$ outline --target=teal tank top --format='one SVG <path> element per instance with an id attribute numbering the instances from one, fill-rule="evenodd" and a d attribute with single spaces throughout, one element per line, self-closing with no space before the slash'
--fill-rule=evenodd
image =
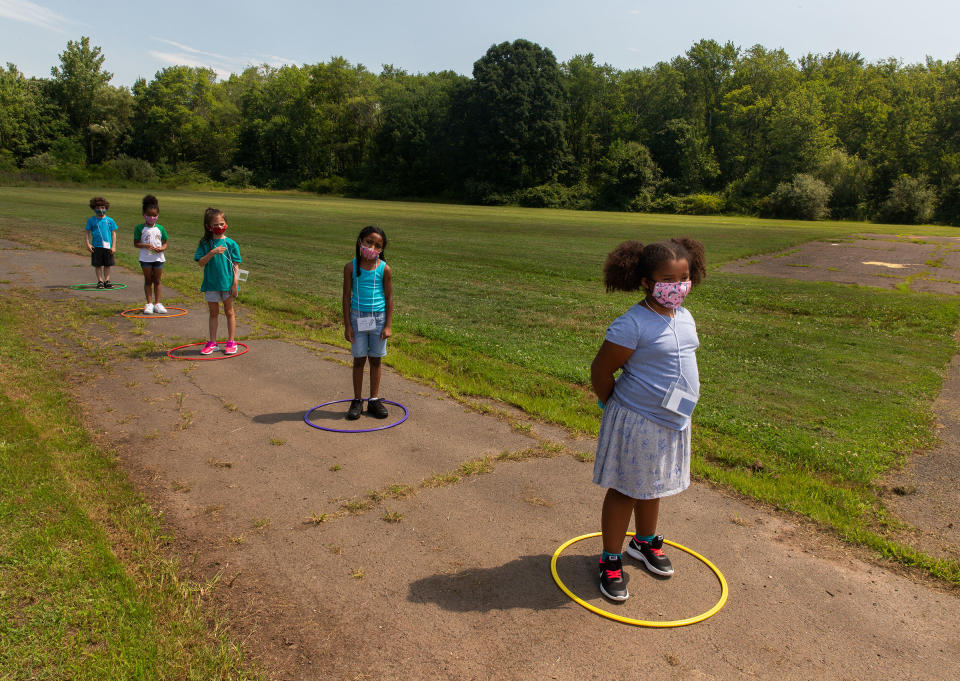
<path id="1" fill-rule="evenodd" d="M 353 260 L 351 305 L 352 309 L 362 312 L 384 312 L 386 308 L 383 281 L 385 264 L 381 259 L 375 269 L 370 271 L 359 269 L 356 258 Z"/>

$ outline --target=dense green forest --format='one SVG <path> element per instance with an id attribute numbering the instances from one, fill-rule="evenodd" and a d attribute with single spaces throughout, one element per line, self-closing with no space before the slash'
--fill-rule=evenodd
<path id="1" fill-rule="evenodd" d="M 222 81 L 209 69 L 174 65 L 128 88 L 111 86 L 101 49 L 84 37 L 67 44 L 49 78 L 26 78 L 13 63 L 0 72 L 0 180 L 93 182 L 169 186 L 206 184 L 291 188 L 377 198 L 424 198 L 491 204 L 686 213 L 755 213 L 773 217 L 869 219 L 900 223 L 941 222 L 960 225 L 960 59 L 905 65 L 895 58 L 868 64 L 859 54 L 840 52 L 791 59 L 783 50 L 699 41 L 681 56 L 643 69 L 619 70 L 584 54 L 559 64 L 550 50 L 525 40 L 495 45 L 474 63 L 472 78 L 449 71 L 414 75 L 387 65 L 377 74 L 341 58 L 306 66 L 251 67 Z"/>

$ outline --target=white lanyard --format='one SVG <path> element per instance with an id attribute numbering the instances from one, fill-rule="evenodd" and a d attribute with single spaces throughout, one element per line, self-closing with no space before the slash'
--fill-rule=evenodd
<path id="1" fill-rule="evenodd" d="M 361 332 L 365 332 L 374 331 L 376 327 L 375 312 L 377 275 L 378 275 L 380 264 L 379 259 L 377 264 L 372 272 L 373 278 L 371 289 L 371 296 L 370 311 L 366 313 L 358 309 L 357 330 Z M 359 280 L 361 268 L 357 262 L 357 295 L 358 307 L 360 302 Z"/>
<path id="2" fill-rule="evenodd" d="M 103 229 L 103 223 L 106 218 L 106 215 L 102 218 L 98 218 L 97 223 L 97 231 L 100 238 L 102 247 L 108 248 L 112 246 L 112 239 L 110 239 L 110 244 L 108 245 L 108 240 L 104 238 Z M 108 231 L 108 238 L 109 236 L 109 229 Z"/>
<path id="3" fill-rule="evenodd" d="M 676 315 L 680 310 L 676 310 L 671 324 L 671 317 L 666 317 L 655 310 L 645 300 L 641 302 L 653 313 L 665 320 L 666 325 L 673 333 L 675 338 L 677 349 L 678 371 L 678 382 L 682 379 L 686 382 L 682 372 L 682 357 L 678 334 L 676 328 L 677 323 L 678 321 Z"/>
<path id="4" fill-rule="evenodd" d="M 680 387 L 681 380 L 686 388 L 690 387 L 682 373 L 682 358 L 680 348 L 679 338 L 676 327 L 678 322 L 676 315 L 679 310 L 676 310 L 672 325 L 667 317 L 667 325 L 673 331 L 677 345 L 678 368 L 679 372 L 678 378 L 666 392 L 661 403 L 662 407 L 675 414 L 689 418 L 698 400 L 698 395 L 690 392 L 686 389 Z M 643 301 L 647 308 L 659 315 L 650 305 Z"/>
<path id="5" fill-rule="evenodd" d="M 371 298 L 369 314 L 375 314 L 376 300 L 376 292 L 377 278 L 379 274 L 381 261 L 378 259 L 377 264 L 374 269 L 370 271 L 373 276 L 373 280 L 371 288 Z M 365 314 L 362 310 L 359 309 L 360 303 L 360 290 L 359 283 L 360 273 L 362 269 L 358 260 L 356 265 L 357 293 L 358 312 Z"/>

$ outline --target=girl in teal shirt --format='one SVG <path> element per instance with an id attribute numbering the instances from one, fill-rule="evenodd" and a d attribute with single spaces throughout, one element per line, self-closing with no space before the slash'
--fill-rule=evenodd
<path id="1" fill-rule="evenodd" d="M 210 355 L 218 348 L 217 339 L 219 308 L 221 301 L 228 326 L 228 339 L 223 352 L 229 356 L 237 353 L 237 345 L 234 339 L 236 325 L 233 302 L 237 295 L 237 284 L 241 257 L 237 243 L 224 235 L 228 227 L 223 211 L 212 207 L 206 209 L 204 216 L 204 235 L 198 245 L 195 255 L 195 261 L 204 268 L 201 288 L 208 304 L 209 312 L 209 340 L 200 351 L 203 355 Z"/>

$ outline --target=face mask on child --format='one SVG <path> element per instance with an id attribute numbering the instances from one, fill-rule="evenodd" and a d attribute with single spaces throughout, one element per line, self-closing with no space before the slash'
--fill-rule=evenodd
<path id="1" fill-rule="evenodd" d="M 158 220 L 158 216 L 153 216 L 143 215 L 144 222 L 146 226 L 151 227 L 156 224 Z"/>
<path id="2" fill-rule="evenodd" d="M 104 207 L 98 207 L 94 209 L 96 213 L 99 217 L 103 217 L 106 213 L 106 208 Z"/>
<path id="3" fill-rule="evenodd" d="M 379 252 L 377 249 L 368 247 L 361 245 L 360 250 L 361 255 L 364 259 L 371 260 L 375 260 L 379 258 Z"/>
<path id="4" fill-rule="evenodd" d="M 657 303 L 668 309 L 676 309 L 681 306 L 692 285 L 690 281 L 684 281 L 682 282 L 655 282 L 652 296 Z"/>
<path id="5" fill-rule="evenodd" d="M 215 226 L 211 227 L 211 231 L 215 234 L 220 235 L 224 234 L 227 229 L 227 225 L 225 224 L 221 226 Z"/>

